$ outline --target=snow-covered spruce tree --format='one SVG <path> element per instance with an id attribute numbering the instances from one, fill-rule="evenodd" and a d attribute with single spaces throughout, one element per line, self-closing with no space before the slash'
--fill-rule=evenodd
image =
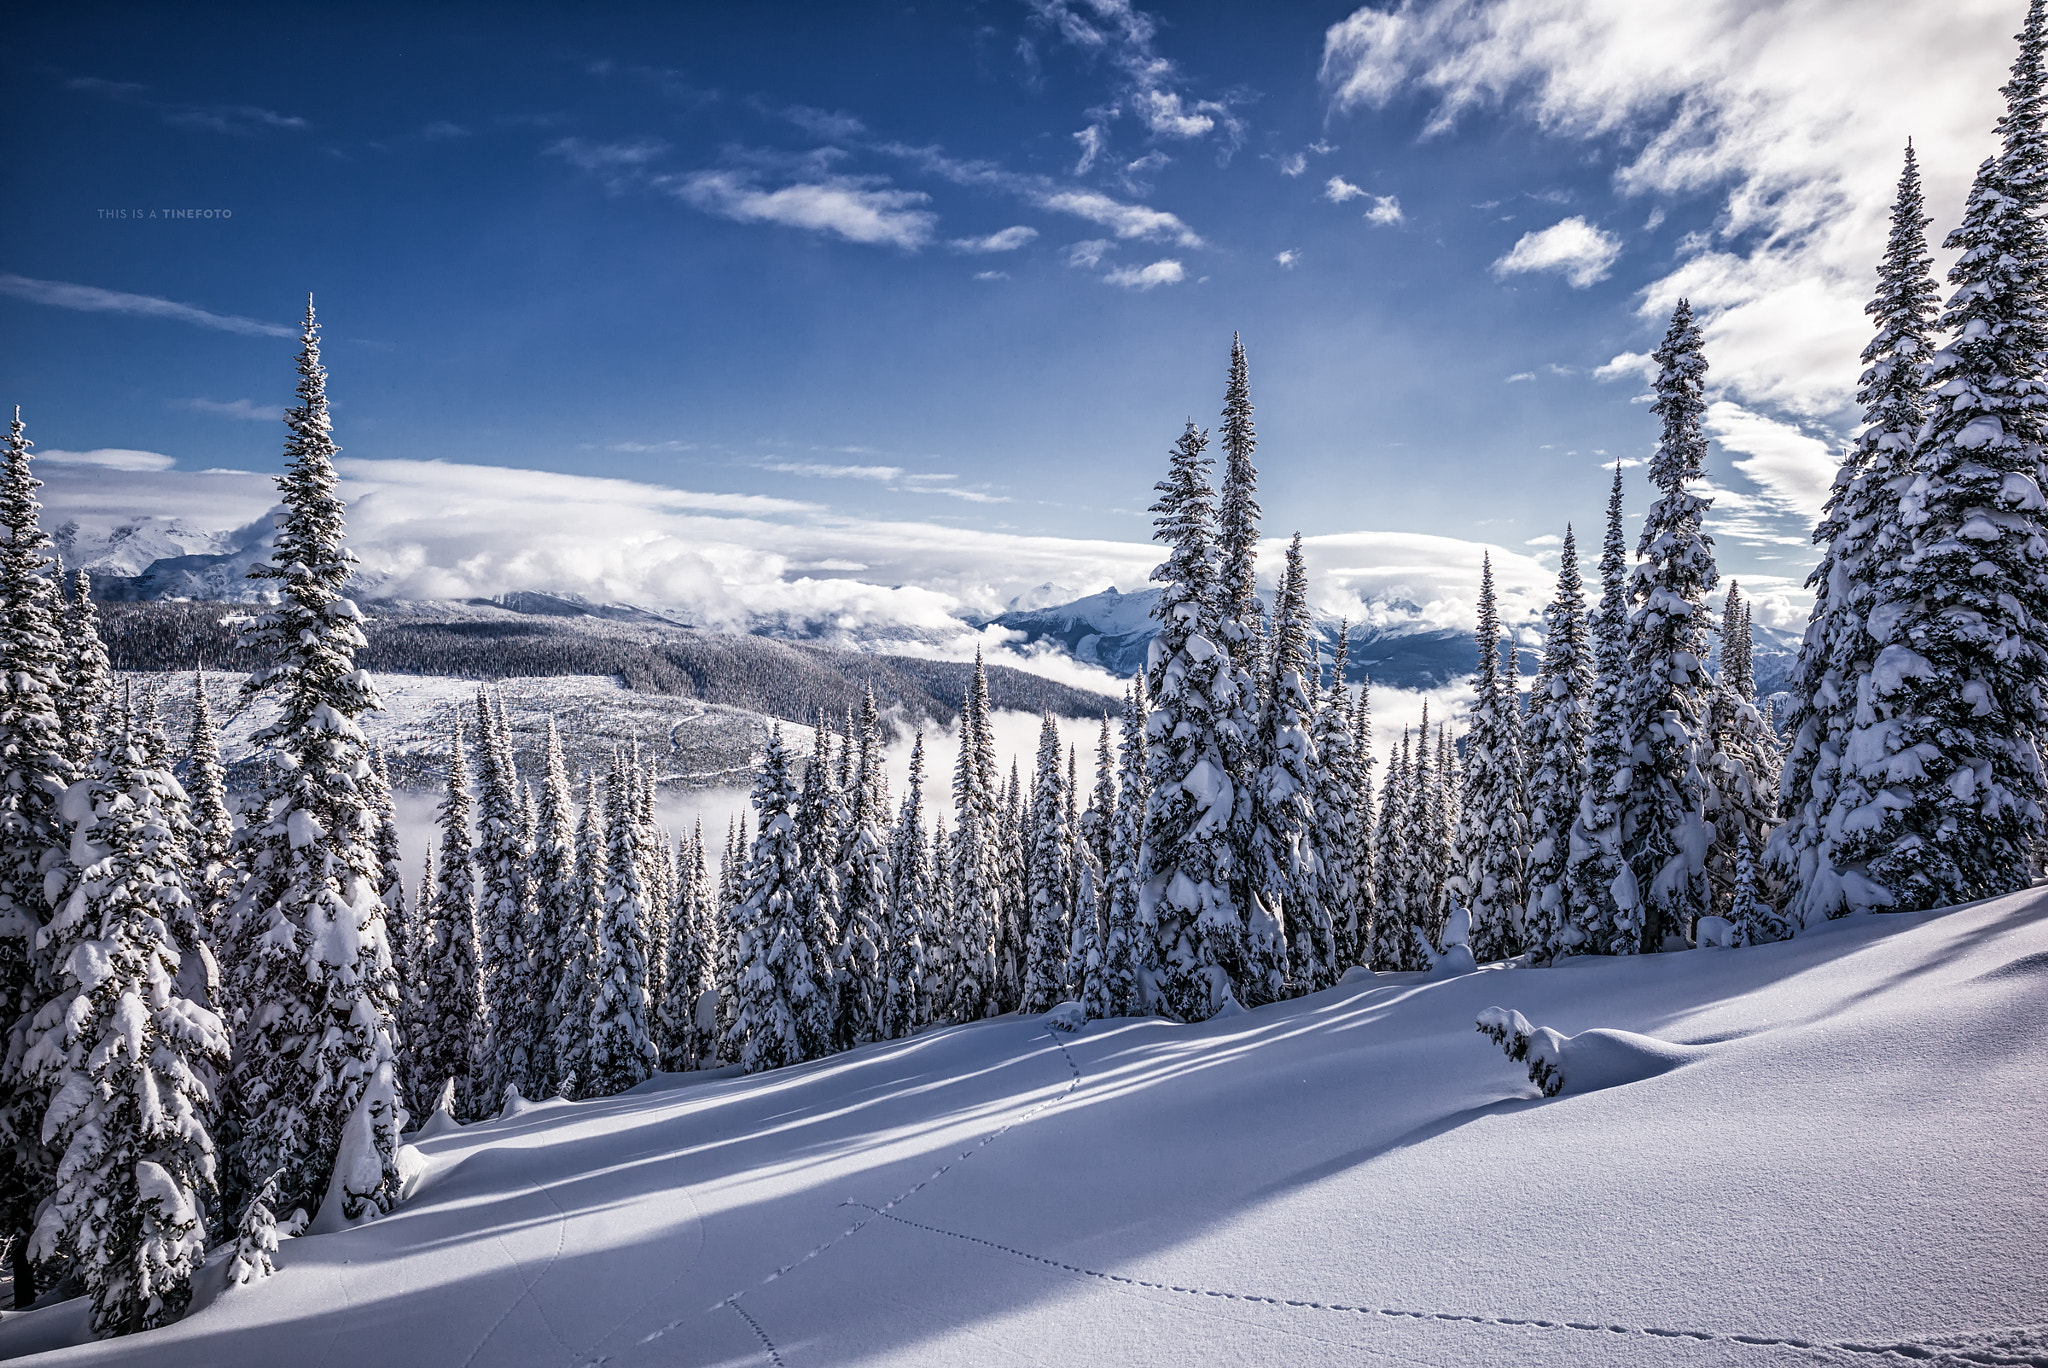
<path id="1" fill-rule="evenodd" d="M 415 1095 L 429 1106 L 449 1079 L 455 1080 L 458 1117 L 470 1120 L 489 1113 L 489 1093 L 471 1085 L 477 1044 L 484 1034 L 484 1008 L 477 917 L 476 879 L 470 826 L 471 804 L 462 726 L 458 715 L 451 731 L 449 776 L 439 811 L 438 879 L 430 902 L 422 908 L 418 952 L 422 1004 L 417 1035 L 408 1040 L 409 1074 L 416 1084 Z M 260 1181 L 263 1171 L 251 1170 Z"/>
<path id="2" fill-rule="evenodd" d="M 1095 781 L 1087 808 L 1080 812 L 1077 823 L 1077 855 L 1075 884 L 1077 917 L 1068 975 L 1074 993 L 1092 1020 L 1109 1015 L 1105 955 L 1111 883 L 1113 829 L 1117 804 L 1116 754 L 1108 717 L 1103 715 L 1097 746 Z"/>
<path id="3" fill-rule="evenodd" d="M 373 748 L 371 770 L 365 785 L 366 797 L 376 818 L 375 847 L 379 870 L 378 897 L 384 909 L 384 924 L 399 1001 L 393 1016 L 397 1031 L 397 1071 L 401 1100 L 409 1115 L 424 1117 L 432 1098 L 419 1098 L 412 1088 L 410 1057 L 413 1037 L 409 1029 L 406 999 L 410 986 L 418 981 L 418 956 L 412 940 L 413 919 L 409 914 L 394 797 L 382 745 Z"/>
<path id="4" fill-rule="evenodd" d="M 1239 337 L 1234 332 L 1226 400 L 1217 437 L 1226 465 L 1215 509 L 1214 538 L 1216 577 L 1214 585 L 1217 641 L 1228 649 L 1235 667 L 1257 678 L 1260 653 L 1260 609 L 1256 596 L 1256 556 L 1261 510 L 1256 500 L 1257 471 L 1253 463 L 1256 444 L 1245 352 Z"/>
<path id="5" fill-rule="evenodd" d="M 801 860 L 801 875 L 795 894 L 810 957 L 814 983 L 823 1006 L 826 1050 L 838 1019 L 838 979 L 836 965 L 841 935 L 842 904 L 839 860 L 845 817 L 841 790 L 834 775 L 832 737 L 822 709 L 817 712 L 811 753 L 804 766 L 802 787 L 793 815 L 793 829 Z"/>
<path id="6" fill-rule="evenodd" d="M 1087 808 L 1079 816 L 1078 836 L 1094 856 L 1099 870 L 1107 870 L 1112 864 L 1113 827 L 1118 795 L 1116 750 L 1109 718 L 1105 711 L 1102 718 L 1096 753 L 1096 773 Z"/>
<path id="7" fill-rule="evenodd" d="M 1582 583 L 1573 528 L 1566 526 L 1556 591 L 1545 611 L 1546 639 L 1540 668 L 1531 690 L 1531 702 L 1523 724 L 1530 848 L 1523 922 L 1526 945 L 1538 962 L 1548 961 L 1578 940 L 1564 935 L 1570 922 L 1568 878 L 1572 828 L 1579 814 L 1582 776 L 1586 763 L 1593 678 Z"/>
<path id="8" fill-rule="evenodd" d="M 1415 958 L 1413 930 L 1415 924 L 1408 906 L 1409 866 L 1416 834 L 1409 824 L 1412 818 L 1410 736 L 1405 727 L 1399 747 L 1390 758 L 1385 784 L 1381 793 L 1375 842 L 1375 909 L 1366 964 L 1382 973 L 1405 970 Z"/>
<path id="9" fill-rule="evenodd" d="M 191 798 L 192 836 L 190 843 L 191 870 L 187 889 L 195 904 L 195 914 L 204 930 L 204 944 L 208 958 L 218 960 L 212 949 L 237 888 L 230 862 L 234 829 L 226 795 L 225 775 L 203 669 L 194 671 L 194 710 L 183 786 Z"/>
<path id="10" fill-rule="evenodd" d="M 1049 713 L 1043 716 L 1029 815 L 1028 914 L 1026 920 L 1025 973 L 1020 1006 L 1025 1013 L 1041 1013 L 1067 998 L 1065 971 L 1073 935 L 1073 910 L 1068 901 L 1075 841 L 1066 819 L 1067 791 L 1061 767 L 1061 745 L 1058 730 Z"/>
<path id="11" fill-rule="evenodd" d="M 82 570 L 74 577 L 71 595 L 63 603 L 61 627 L 64 651 L 58 707 L 60 723 L 67 740 L 67 753 L 74 766 L 85 767 L 98 752 L 98 723 L 113 701 L 112 670 L 98 627 L 98 615 L 90 596 L 90 577 Z"/>
<path id="12" fill-rule="evenodd" d="M 1779 933 L 1769 907 L 1760 902 L 1751 845 L 1746 832 L 1738 834 L 1733 885 L 1728 916 L 1733 928 L 1733 942 L 1738 947 L 1751 945 L 1778 938 Z"/>
<path id="13" fill-rule="evenodd" d="M 1150 932 L 1163 977 L 1156 986 L 1156 1003 L 1165 1014 L 1182 1021 L 1203 1020 L 1237 997 L 1246 972 L 1245 917 L 1233 891 L 1245 885 L 1233 828 L 1240 802 L 1236 774 L 1241 773 L 1249 739 L 1247 680 L 1220 645 L 1212 538 L 1212 493 L 1206 473 L 1208 437 L 1190 422 L 1175 447 L 1169 476 L 1157 486 L 1155 538 L 1169 547 L 1168 558 L 1151 575 L 1164 589 L 1153 611 L 1161 625 L 1149 648 L 1146 687 L 1153 706 L 1147 720 L 1148 798 L 1140 863 L 1140 924 Z"/>
<path id="14" fill-rule="evenodd" d="M 1624 536 L 1622 466 L 1617 462 L 1611 488 L 1601 562 L 1602 596 L 1589 621 L 1592 681 L 1588 702 L 1587 755 L 1570 839 L 1565 923 L 1556 936 L 1552 954 L 1576 953 L 1633 954 L 1641 948 L 1641 909 L 1633 875 L 1623 854 L 1626 811 L 1624 802 L 1631 745 L 1627 696 L 1629 623 L 1627 606 L 1629 561 Z"/>
<path id="15" fill-rule="evenodd" d="M 996 1014 L 994 942 L 1001 911 L 1002 879 L 996 765 L 985 670 L 978 649 L 975 669 L 964 696 L 960 724 L 960 752 L 952 785 L 957 821 L 952 843 L 951 875 L 954 932 L 950 939 L 950 998 L 943 1011 L 958 1023 Z"/>
<path id="16" fill-rule="evenodd" d="M 835 978 L 839 986 L 833 1033 L 836 1048 L 844 1049 L 877 1039 L 886 990 L 883 962 L 890 894 L 886 776 L 879 718 L 870 686 L 845 753 L 849 779 L 842 797 L 845 813 L 838 865 L 840 888 L 840 935 L 836 949 Z"/>
<path id="17" fill-rule="evenodd" d="M 554 1045 L 561 1025 L 560 979 L 574 948 L 571 941 L 581 937 L 582 907 L 576 882 L 575 823 L 573 792 L 556 722 L 550 715 L 545 734 L 542 783 L 533 827 L 527 881 L 536 928 L 531 989 L 536 1017 L 529 1061 L 535 1096 L 543 1096 L 558 1085 L 562 1076 Z"/>
<path id="18" fill-rule="evenodd" d="M 1298 989 L 1314 991 L 1335 982 L 1336 965 L 1334 930 L 1323 896 L 1322 879 L 1310 833 L 1315 822 L 1314 789 L 1320 765 L 1311 734 L 1314 712 L 1307 689 L 1311 644 L 1306 578 L 1298 532 L 1292 541 L 1274 610 L 1261 690 L 1252 792 L 1251 840 L 1244 855 L 1253 874 L 1247 908 L 1247 977 L 1240 989 L 1251 1006 L 1272 1001 L 1285 994 L 1290 966 Z"/>
<path id="19" fill-rule="evenodd" d="M 686 873 L 694 888 L 693 899 L 698 912 L 697 945 L 698 959 L 690 970 L 692 1015 L 688 1050 L 696 1068 L 712 1068 L 719 1062 L 722 1037 L 720 1019 L 729 985 L 730 934 L 727 910 L 719 904 L 699 820 L 692 836 L 690 865 Z"/>
<path id="20" fill-rule="evenodd" d="M 933 868 L 926 842 L 924 808 L 924 738 L 921 729 L 913 742 L 907 787 L 891 842 L 884 971 L 884 993 L 879 1025 L 881 1039 L 899 1039 L 917 1032 L 928 1020 L 925 986 L 927 978 L 926 927 L 933 891 Z"/>
<path id="21" fill-rule="evenodd" d="M 0 652 L 0 1030 L 6 1033 L 0 1064 L 0 1231 L 9 1238 L 18 1307 L 35 1300 L 36 1279 L 27 1239 L 37 1204 L 49 1190 L 49 1173 L 39 1135 L 43 1102 L 39 1089 L 19 1072 L 22 1036 L 50 988 L 53 966 L 35 952 L 35 938 L 52 910 L 45 877 L 62 868 L 66 844 L 57 809 L 57 795 L 75 775 L 59 712 L 64 657 L 59 595 L 49 576 L 48 538 L 41 529 L 29 447 L 18 405 L 0 455 Z"/>
<path id="22" fill-rule="evenodd" d="M 1379 848 L 1377 838 L 1378 801 L 1372 772 L 1375 762 L 1369 679 L 1361 679 L 1355 710 L 1352 715 L 1352 735 L 1358 779 L 1354 853 L 1358 910 L 1351 926 L 1352 939 L 1342 958 L 1345 965 L 1371 966 L 1373 962 L 1374 926 L 1378 916 L 1379 878 Z"/>
<path id="23" fill-rule="evenodd" d="M 697 997 L 707 985 L 704 970 L 709 960 L 702 939 L 707 918 L 698 898 L 704 891 L 697 876 L 700 855 L 686 841 L 679 855 L 675 901 L 670 913 L 663 991 L 656 1004 L 654 1024 L 659 1068 L 670 1072 L 696 1068 L 702 1059 L 695 1027 Z"/>
<path id="24" fill-rule="evenodd" d="M 793 812 L 797 799 L 779 727 L 771 735 L 753 797 L 759 824 L 741 902 L 733 914 L 737 941 L 737 1012 L 732 1053 L 749 1073 L 816 1058 L 829 1048 L 829 1016 L 815 980 L 798 897 L 805 861 L 796 836 Z"/>
<path id="25" fill-rule="evenodd" d="M 606 883 L 595 930 L 595 948 L 591 976 L 586 1096 L 611 1096 L 646 1080 L 656 1067 L 648 989 L 648 965 L 652 956 L 646 888 L 641 872 L 641 828 L 634 806 L 636 784 L 629 762 L 615 761 L 607 779 L 605 800 L 607 826 Z"/>
<path id="26" fill-rule="evenodd" d="M 1010 776 L 998 802 L 998 859 L 1000 896 L 994 952 L 996 1007 L 1001 1013 L 1016 1010 L 1021 1003 L 1026 969 L 1029 922 L 1028 870 L 1029 862 L 1026 846 L 1026 803 L 1017 759 L 1013 756 Z"/>
<path id="27" fill-rule="evenodd" d="M 1335 650 L 1335 682 L 1314 701 L 1311 742 L 1318 764 L 1312 776 L 1312 820 L 1307 841 L 1314 858 L 1323 913 L 1329 922 L 1332 958 L 1327 977 L 1331 983 L 1358 960 L 1357 950 L 1365 912 L 1358 866 L 1361 777 L 1350 694 L 1343 679 L 1348 657 L 1348 623 L 1341 626 Z"/>
<path id="28" fill-rule="evenodd" d="M 1531 838 L 1523 794 L 1522 717 L 1514 678 L 1501 670 L 1502 632 L 1489 552 L 1483 556 L 1476 639 L 1475 695 L 1464 745 L 1461 809 L 1453 844 L 1458 865 L 1449 881 L 1452 893 L 1471 914 L 1471 949 L 1480 961 L 1501 960 L 1521 954 L 1528 944 L 1522 922 L 1527 896 L 1527 856 Z M 1444 783 L 1456 782 L 1446 773 Z"/>
<path id="29" fill-rule="evenodd" d="M 541 1029 L 533 991 L 535 950 L 529 939 L 536 921 L 527 872 L 529 854 L 523 805 L 507 728 L 487 689 L 477 689 L 478 782 L 476 860 L 478 891 L 477 919 L 481 946 L 486 1029 L 477 1082 L 480 1096 L 496 1104 L 509 1086 L 530 1097 L 539 1091 L 542 1082 L 531 1075 L 531 1044 Z"/>
<path id="30" fill-rule="evenodd" d="M 229 1038 L 219 1016 L 178 989 L 181 951 L 171 927 L 188 919 L 180 835 L 165 815 L 166 800 L 184 797 L 168 771 L 151 767 L 135 737 L 114 734 L 84 781 L 69 789 L 63 802 L 73 827 L 71 892 L 45 931 L 53 952 L 55 996 L 41 1007 L 30 1032 L 23 1068 L 51 1097 L 41 1133 L 57 1157 L 54 1191 L 37 1218 L 32 1254 L 41 1261 L 68 1260 L 92 1300 L 92 1328 L 102 1337 L 153 1328 L 181 1315 L 206 1245 L 202 1211 L 215 1189 L 216 1160 L 209 1130 L 219 1072 L 228 1062 Z"/>
<path id="31" fill-rule="evenodd" d="M 1447 727 L 1439 722 L 1434 737 L 1430 737 L 1426 710 L 1411 777 L 1411 801 L 1415 835 L 1410 844 L 1407 902 L 1412 919 L 1431 945 L 1441 948 L 1441 935 L 1450 911 L 1449 879 L 1456 858 L 1452 846 L 1457 821 L 1452 808 L 1458 779 L 1450 764 Z"/>
<path id="32" fill-rule="evenodd" d="M 611 838 L 596 777 L 587 775 L 574 849 L 574 880 L 558 942 L 561 959 L 549 1014 L 554 1023 L 555 1091 L 574 1099 L 591 1095 L 590 1027 L 598 946 L 597 929 L 609 880 L 608 851 Z"/>
<path id="33" fill-rule="evenodd" d="M 1703 384 L 1707 366 L 1701 350 L 1701 334 L 1687 301 L 1680 299 L 1656 357 L 1659 367 L 1652 412 L 1662 419 L 1663 434 L 1648 471 L 1661 494 L 1646 515 L 1631 592 L 1627 709 L 1632 733 L 1624 811 L 1624 848 L 1642 907 L 1641 951 L 1657 952 L 1669 936 L 1686 936 L 1695 917 L 1714 910 L 1705 866 L 1711 840 L 1708 809 L 1715 796 L 1702 764 L 1710 757 L 1709 595 L 1718 580 L 1710 538 L 1701 527 L 1709 502 L 1687 488 L 1704 475 Z"/>
<path id="34" fill-rule="evenodd" d="M 1149 707 L 1142 670 L 1125 696 L 1120 728 L 1116 806 L 1111 819 L 1102 913 L 1103 926 L 1102 975 L 1103 1015 L 1110 1017 L 1136 1016 L 1158 997 L 1157 986 L 1162 977 L 1155 938 L 1139 917 L 1142 888 L 1140 865 L 1144 841 L 1144 820 L 1149 797 L 1146 731 Z"/>
<path id="35" fill-rule="evenodd" d="M 945 827 L 943 810 L 935 811 L 931 849 L 932 891 L 922 919 L 925 968 L 923 992 L 926 1021 L 948 1022 L 960 955 L 960 946 L 952 872 L 955 866 L 955 846 Z"/>
<path id="36" fill-rule="evenodd" d="M 1960 225 L 1944 244 L 1962 253 L 1948 275 L 1954 290 L 1938 323 L 1953 339 L 1931 362 L 1935 397 L 1900 507 L 1911 545 L 1891 563 L 1871 568 L 1881 577 L 1869 621 L 1881 648 L 1862 684 L 1856 725 L 1844 747 L 1872 792 L 1858 809 L 1844 810 L 1857 794 L 1839 793 L 1828 818 L 1836 869 L 1877 886 L 1844 891 L 1848 904 L 1913 910 L 1997 895 L 2029 883 L 2042 829 L 2044 788 L 2039 745 L 2048 714 L 2042 691 L 2048 672 L 2048 507 L 2041 489 L 2048 389 L 2043 380 L 2048 318 L 2042 275 L 2048 251 L 2039 209 L 2048 190 L 2048 147 L 2044 147 L 2043 5 L 2032 5 L 2005 95 L 2001 153 L 1978 169 Z"/>
<path id="37" fill-rule="evenodd" d="M 1713 843 L 1708 856 L 1708 872 L 1718 911 L 1730 907 L 1738 879 L 1738 846 L 1746 843 L 1751 850 L 1762 849 L 1778 820 L 1777 798 L 1782 760 L 1781 744 L 1755 704 L 1750 674 L 1751 630 L 1747 608 L 1735 584 L 1730 585 L 1722 621 L 1722 665 L 1710 697 L 1710 743 L 1703 764 L 1715 801 L 1711 813 Z"/>
<path id="38" fill-rule="evenodd" d="M 278 481 L 283 506 L 270 560 L 251 567 L 249 577 L 275 586 L 279 599 L 243 634 L 242 645 L 270 659 L 243 684 L 244 699 L 271 698 L 278 714 L 251 739 L 272 758 L 272 780 L 250 849 L 263 870 L 249 883 L 236 913 L 272 952 L 255 983 L 263 1001 L 236 1042 L 236 1090 L 242 1110 L 246 1173 L 282 1172 L 279 1194 L 284 1206 L 331 1209 L 335 1220 L 353 1221 L 387 1210 L 398 1198 L 395 1152 L 404 1118 L 397 1091 L 394 1031 L 397 992 L 379 899 L 374 816 L 366 800 L 367 744 L 355 718 L 379 705 L 369 675 L 355 666 L 355 652 L 365 645 L 358 608 L 343 593 L 354 559 L 346 547 L 316 320 L 309 298 L 299 359 L 298 404 L 286 411 L 288 470 Z"/>

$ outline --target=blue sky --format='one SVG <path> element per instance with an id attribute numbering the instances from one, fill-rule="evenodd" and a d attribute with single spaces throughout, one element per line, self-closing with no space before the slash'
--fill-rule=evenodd
<path id="1" fill-rule="evenodd" d="M 1469 575 L 1469 559 L 1346 537 L 1399 532 L 1509 548 L 1533 607 L 1550 535 L 1600 516 L 1604 458 L 1643 456 L 1656 437 L 1639 369 L 1679 291 L 1704 307 L 1717 392 L 1714 470 L 1722 561 L 1795 618 L 1809 522 L 1840 438 L 1899 146 L 1918 138 L 1941 234 L 1989 137 L 2020 3 L 1753 5 L 1619 0 L 1131 8 L 1117 0 L 994 0 L 964 5 L 437 7 L 348 10 L 48 7 L 15 18 L 8 47 L 10 220 L 0 257 L 0 376 L 46 449 L 148 453 L 73 465 L 69 489 L 94 507 L 116 499 L 109 464 L 159 468 L 124 489 L 199 517 L 194 471 L 274 472 L 292 376 L 289 328 L 308 289 L 321 304 L 339 439 L 357 462 L 427 461 L 618 480 L 606 498 L 665 488 L 769 529 L 733 533 L 770 576 L 902 582 L 1008 584 L 1020 546 L 1141 542 L 1150 487 L 1184 418 L 1214 422 L 1233 329 L 1250 348 L 1268 531 L 1326 537 L 1332 584 L 1361 556 L 1408 555 L 1423 578 Z M 977 564 L 950 577 L 886 560 L 908 527 Z M 1106 552 L 1045 573 L 1079 592 L 1130 580 L 1129 557 Z M 385 492 L 460 505 L 455 487 L 503 493 L 516 478 L 439 474 Z M 882 546 L 775 560 L 778 525 Z"/>

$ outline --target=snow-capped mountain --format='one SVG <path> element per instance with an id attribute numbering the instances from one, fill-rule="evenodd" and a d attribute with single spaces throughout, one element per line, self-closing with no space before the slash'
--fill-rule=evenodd
<path id="1" fill-rule="evenodd" d="M 1064 650 L 1078 660 L 1128 678 L 1141 668 L 1157 625 L 1152 613 L 1162 591 L 1152 588 L 1125 594 L 1114 588 L 1057 605 L 1014 608 L 993 619 L 994 624 L 1022 634 L 1026 647 L 1048 644 Z M 1433 689 L 1454 683 L 1476 670 L 1477 650 L 1469 628 L 1439 626 L 1419 619 L 1382 626 L 1352 625 L 1346 678 L 1397 688 Z M 1760 696 L 1782 690 L 1798 648 L 1799 636 L 1756 625 L 1753 661 Z M 1518 662 L 1525 677 L 1535 673 L 1542 645 L 1540 621 L 1512 626 Z M 1312 623 L 1322 660 L 1331 661 L 1342 622 L 1319 612 Z"/>

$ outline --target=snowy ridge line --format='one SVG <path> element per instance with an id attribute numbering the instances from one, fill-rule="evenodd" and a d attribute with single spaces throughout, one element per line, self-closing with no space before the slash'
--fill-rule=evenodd
<path id="1" fill-rule="evenodd" d="M 1072 1074 L 1067 1088 L 1029 1108 L 960 1153 L 955 1160 L 939 1166 L 932 1173 L 879 1208 L 849 1201 L 840 1205 L 860 1207 L 880 1215 L 919 1192 L 946 1172 L 1018 1125 L 1068 1097 L 1082 1084 L 1082 1074 L 1057 1032 L 1047 1026 L 1046 1031 Z M 862 1218 L 801 1257 L 765 1276 L 757 1286 L 764 1286 L 806 1264 L 871 1223 L 875 1216 Z M 727 1307 L 744 1319 L 762 1341 L 772 1362 L 780 1367 L 782 1362 L 774 1344 L 759 1323 L 739 1305 L 739 1299 L 752 1289 L 742 1289 L 704 1310 L 708 1313 Z M 649 1343 L 680 1327 L 694 1317 L 684 1316 L 662 1325 L 641 1338 L 640 1344 Z"/>
<path id="2" fill-rule="evenodd" d="M 1786 1347 L 1877 1356 L 1892 1356 L 1924 1363 L 1946 1354 L 1950 1361 L 2025 1368 L 2048 1368 L 2048 1355 L 2009 1356 L 1994 1349 L 1969 1348 L 1913 1341 L 1878 1344 L 1816 1341 L 1749 1334 L 1422 1311 L 1328 1303 L 1168 1284 L 1091 1269 L 1018 1249 L 990 1240 L 909 1220 L 884 1209 L 848 1201 L 875 1214 L 869 1219 L 884 1218 L 916 1229 L 978 1245 L 1059 1270 L 1115 1284 L 1193 1296 L 1383 1318 L 1450 1322 L 1675 1339 L 1680 1338 L 1757 1347 Z"/>

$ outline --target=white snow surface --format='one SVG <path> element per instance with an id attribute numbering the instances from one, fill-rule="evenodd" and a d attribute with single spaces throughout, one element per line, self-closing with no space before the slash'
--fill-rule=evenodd
<path id="1" fill-rule="evenodd" d="M 146 1335 L 57 1349 L 36 1363 L 377 1365 L 1120 1364 L 1722 1365 L 2048 1362 L 2048 888 L 1939 913 L 1852 917 L 1776 945 L 1442 975 L 1352 975 L 1331 991 L 1192 1027 L 1151 1020 L 1094 1021 L 1070 1035 L 1033 1016 L 948 1028 L 764 1075 L 664 1075 L 619 1098 L 538 1107 L 414 1141 L 428 1169 L 397 1211 L 361 1228 L 285 1241 L 270 1280 L 221 1292 L 218 1254 L 185 1321 Z M 1545 1100 L 1472 1022 L 1499 1002 L 1560 1033 L 1625 1032 L 1681 1048 L 1686 1066 Z M 29 1351 L 83 1332 L 76 1302 L 0 1319 L 0 1354 Z"/>

